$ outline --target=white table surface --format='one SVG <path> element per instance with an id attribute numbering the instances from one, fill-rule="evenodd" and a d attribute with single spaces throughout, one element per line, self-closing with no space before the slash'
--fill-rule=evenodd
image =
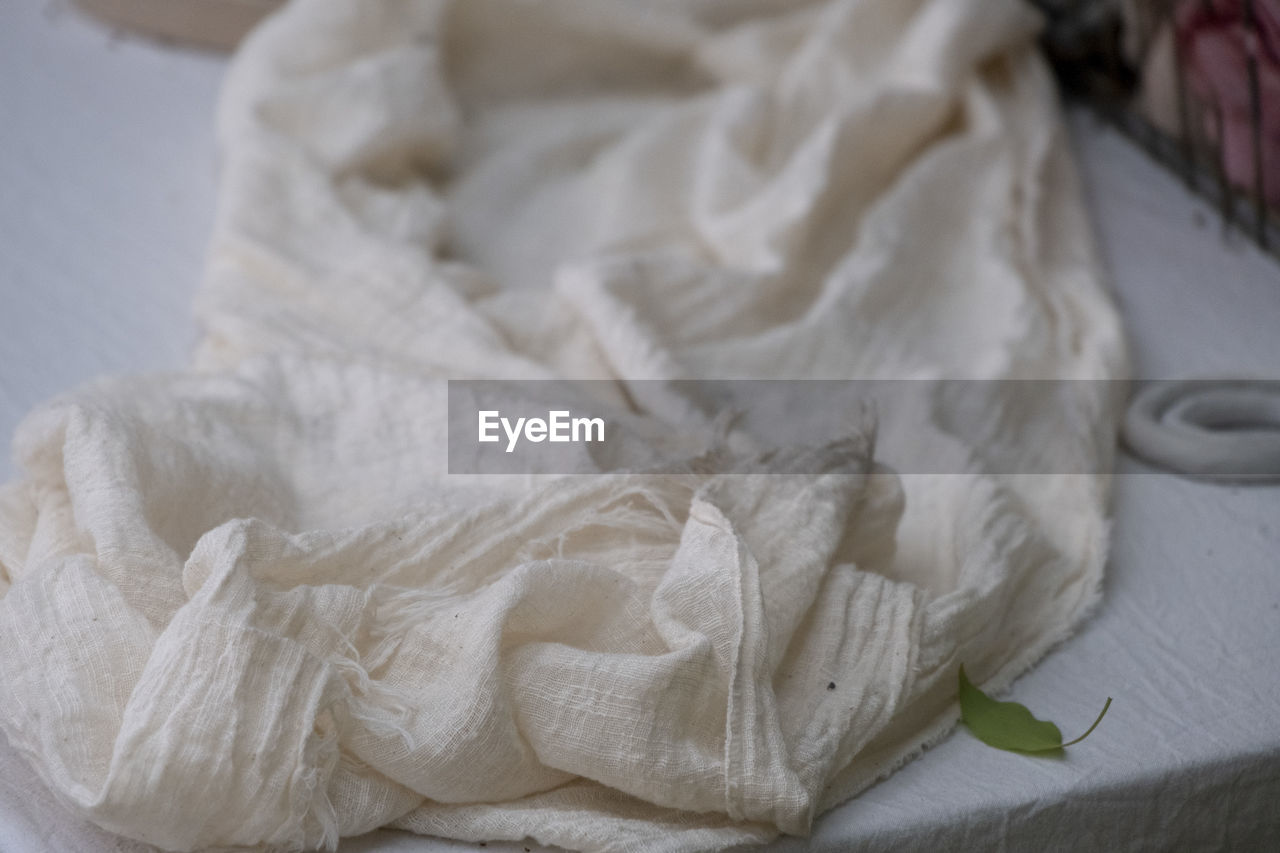
<path id="1" fill-rule="evenodd" d="M 1069 736 L 1087 726 L 1108 694 L 1116 700 L 1099 730 L 1060 760 L 1030 758 L 989 749 L 962 729 L 887 780 L 820 820 L 811 839 L 779 841 L 774 850 L 1097 849 L 1280 849 L 1280 488 L 1217 487 L 1156 474 L 1125 457 L 1116 485 L 1114 542 L 1103 604 L 1080 632 L 1016 684 L 1010 696 L 1057 722 Z M 0 0 L 0 442 L 34 404 L 96 375 L 180 368 L 199 332 L 189 314 L 214 210 L 217 171 L 211 121 L 225 58 L 142 42 L 85 20 L 62 0 Z M 1253 374 L 1280 379 L 1280 268 L 1238 237 L 1224 240 L 1212 211 L 1122 139 L 1083 114 L 1072 116 L 1072 128 L 1102 248 L 1128 323 L 1138 376 L 1152 378 Z M 104 834 L 61 809 L 0 737 L 0 852 L 69 853 L 145 849 Z M 471 847 L 385 831 L 343 843 L 341 851 L 437 851 Z M 488 851 L 523 850 L 523 845 L 489 844 Z M 0 461 L 0 478 L 14 476 L 8 459 Z"/>

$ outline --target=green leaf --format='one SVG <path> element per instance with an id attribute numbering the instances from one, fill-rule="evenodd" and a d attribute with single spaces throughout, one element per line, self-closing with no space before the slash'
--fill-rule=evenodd
<path id="1" fill-rule="evenodd" d="M 1099 716 L 1084 734 L 1064 745 L 1060 731 L 1054 723 L 1037 719 L 1025 706 L 1015 702 L 1000 702 L 992 699 L 969 681 L 962 665 L 959 671 L 959 697 L 963 721 L 977 738 L 991 746 L 1011 751 L 1035 753 L 1050 753 L 1080 742 L 1096 728 L 1109 708 L 1112 700 L 1108 698 Z"/>

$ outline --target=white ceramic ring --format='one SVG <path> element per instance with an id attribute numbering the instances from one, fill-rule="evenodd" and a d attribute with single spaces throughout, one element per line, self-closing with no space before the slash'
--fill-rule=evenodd
<path id="1" fill-rule="evenodd" d="M 1124 440 L 1133 453 L 1158 466 L 1191 477 L 1238 482 L 1280 482 L 1280 380 L 1189 380 L 1152 382 L 1139 390 L 1130 403 L 1124 421 Z"/>

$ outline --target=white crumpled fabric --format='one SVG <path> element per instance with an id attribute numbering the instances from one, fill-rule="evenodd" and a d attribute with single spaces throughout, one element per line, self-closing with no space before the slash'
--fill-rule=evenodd
<path id="1" fill-rule="evenodd" d="M 295 0 L 250 37 L 231 68 L 220 111 L 222 200 L 198 311 L 207 331 L 190 372 L 104 381 L 56 400 L 31 415 L 15 442 L 22 478 L 0 492 L 0 728 L 59 798 L 99 825 L 177 851 L 212 845 L 332 846 L 339 837 L 386 825 L 465 840 L 528 838 L 581 850 L 704 850 L 807 831 L 817 816 L 899 766 L 956 721 L 955 675 L 958 664 L 995 689 L 1073 630 L 1099 592 L 1107 529 L 1105 477 L 1075 473 L 1107 466 L 1116 401 L 1102 382 L 1067 440 L 1044 434 L 1046 410 L 1016 404 L 997 387 L 981 407 L 944 402 L 912 434 L 964 460 L 966 474 L 895 476 L 875 467 L 865 426 L 811 451 L 822 461 L 815 475 L 488 477 L 447 475 L 444 454 L 445 377 L 659 379 L 690 377 L 1115 378 L 1124 373 L 1121 328 L 1100 281 L 1049 80 L 1034 51 L 1035 16 L 1017 0 Z M 989 462 L 1051 457 L 1063 474 L 993 475 Z M 886 423 L 875 446 L 875 466 L 902 467 Z M 679 401 L 657 395 L 641 417 L 662 418 Z"/>

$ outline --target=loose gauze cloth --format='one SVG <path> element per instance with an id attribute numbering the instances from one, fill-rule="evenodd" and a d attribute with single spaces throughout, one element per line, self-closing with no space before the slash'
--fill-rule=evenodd
<path id="1" fill-rule="evenodd" d="M 1067 438 L 1043 426 L 1062 412 L 1016 402 L 996 383 L 978 404 L 941 398 L 905 433 L 883 420 L 874 442 L 864 421 L 808 452 L 819 468 L 808 475 L 720 474 L 692 457 L 685 474 L 450 476 L 444 453 L 446 378 L 661 380 L 700 378 L 1118 378 L 1125 369 L 1121 331 L 1100 279 L 1047 75 L 1033 48 L 1037 18 L 1017 0 L 295 0 L 251 36 L 232 65 L 220 111 L 222 199 L 198 311 L 206 332 L 191 371 L 101 382 L 49 403 L 25 420 L 14 443 L 22 476 L 0 494 L 0 728 L 59 799 L 105 828 L 176 851 L 244 844 L 313 849 L 385 824 L 460 840 L 532 839 L 577 850 L 703 851 L 810 830 L 815 817 L 886 775 L 954 725 L 956 667 L 998 690 L 1071 632 L 1098 595 L 1106 541 L 1106 477 L 1117 411 L 1109 383 L 1096 383 Z M 891 474 L 924 446 L 960 461 L 965 474 Z M 674 424 L 685 400 L 676 392 L 634 398 L 635 417 Z M 1031 458 L 1056 460 L 1048 474 L 1007 473 Z"/>

